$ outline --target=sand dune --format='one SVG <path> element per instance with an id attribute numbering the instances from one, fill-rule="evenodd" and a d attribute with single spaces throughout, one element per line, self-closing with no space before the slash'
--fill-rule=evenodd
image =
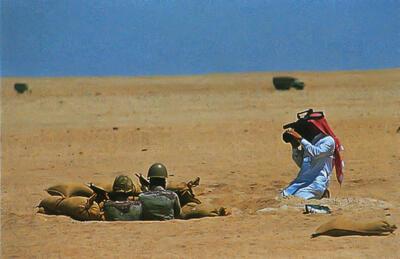
<path id="1" fill-rule="evenodd" d="M 296 112 L 312 107 L 326 111 L 328 120 L 345 147 L 344 156 L 346 167 L 344 184 L 340 187 L 333 176 L 331 182 L 332 199 L 324 202 L 333 208 L 333 215 L 350 215 L 368 218 L 384 218 L 399 226 L 400 184 L 400 133 L 395 132 L 400 126 L 400 68 L 391 70 L 320 73 L 261 73 L 175 77 L 111 78 L 2 78 L 2 107 L 1 234 L 2 257 L 127 257 L 150 258 L 261 257 L 281 258 L 286 257 L 389 258 L 398 257 L 399 233 L 383 237 L 321 237 L 310 240 L 310 236 L 320 224 L 329 220 L 330 215 L 302 215 L 302 201 L 276 199 L 277 193 L 297 175 L 297 169 L 290 157 L 290 148 L 281 141 L 282 125 L 295 119 Z M 35 207 L 46 194 L 42 189 L 60 182 L 83 182 L 111 180 L 121 171 L 132 175 L 136 172 L 146 173 L 148 166 L 157 160 L 166 164 L 175 180 L 185 180 L 200 176 L 199 198 L 210 203 L 232 208 L 233 216 L 185 221 L 112 223 L 108 222 L 77 222 L 63 216 L 41 216 L 35 214 Z M 272 86 L 272 76 L 280 74 L 295 75 L 306 83 L 305 90 L 275 91 Z M 33 92 L 19 95 L 12 89 L 15 82 L 27 82 Z M 257 213 L 264 208 L 277 208 L 265 213 Z"/>

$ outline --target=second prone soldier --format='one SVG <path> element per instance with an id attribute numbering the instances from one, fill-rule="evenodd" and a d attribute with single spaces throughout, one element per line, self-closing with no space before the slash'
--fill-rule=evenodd
<path id="1" fill-rule="evenodd" d="M 166 181 L 168 174 L 166 167 L 160 163 L 155 163 L 149 168 L 148 175 L 148 179 L 150 183 L 149 191 L 139 194 L 139 200 L 142 206 L 142 220 L 169 220 L 179 218 L 181 213 L 181 207 L 178 196 L 175 192 L 166 190 Z"/>

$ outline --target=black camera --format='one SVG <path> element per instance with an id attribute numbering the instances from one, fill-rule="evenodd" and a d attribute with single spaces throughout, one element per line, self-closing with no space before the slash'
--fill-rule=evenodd
<path id="1" fill-rule="evenodd" d="M 286 143 L 290 143 L 294 141 L 294 137 L 292 135 L 285 131 L 282 136 L 283 141 Z"/>
<path id="2" fill-rule="evenodd" d="M 283 129 L 293 129 L 299 133 L 300 135 L 305 136 L 306 131 L 305 133 L 304 129 L 307 128 L 308 122 L 308 120 L 316 120 L 324 117 L 324 116 L 323 112 L 314 112 L 312 108 L 302 112 L 297 113 L 297 121 L 283 125 Z M 283 141 L 286 143 L 294 143 L 295 139 L 292 135 L 285 131 L 282 136 Z"/>

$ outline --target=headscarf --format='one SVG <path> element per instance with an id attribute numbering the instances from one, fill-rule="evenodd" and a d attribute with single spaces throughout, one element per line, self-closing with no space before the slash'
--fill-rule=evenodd
<path id="1" fill-rule="evenodd" d="M 344 163 L 342 160 L 340 153 L 343 149 L 343 147 L 340 142 L 339 138 L 335 135 L 333 131 L 328 124 L 324 116 L 321 116 L 321 113 L 311 113 L 307 119 L 307 121 L 311 123 L 320 130 L 323 134 L 331 136 L 334 140 L 335 141 L 334 160 L 333 162 L 336 170 L 336 176 L 339 183 L 340 184 L 342 184 L 344 177 L 343 171 Z"/>

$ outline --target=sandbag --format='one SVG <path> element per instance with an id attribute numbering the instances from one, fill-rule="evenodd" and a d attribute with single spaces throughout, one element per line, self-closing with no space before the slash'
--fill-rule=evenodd
<path id="1" fill-rule="evenodd" d="M 194 187 L 198 186 L 200 183 L 200 179 L 201 178 L 197 177 L 195 179 L 190 181 L 186 183 L 187 182 L 175 182 L 171 181 L 170 183 L 168 180 L 167 185 L 167 187 L 166 187 L 168 190 L 177 191 L 190 188 L 191 189 Z"/>
<path id="2" fill-rule="evenodd" d="M 199 199 L 195 198 L 195 194 L 193 190 L 193 187 L 195 187 L 199 185 L 200 179 L 198 176 L 196 179 L 188 182 L 187 183 L 183 182 L 168 182 L 167 185 L 166 189 L 169 190 L 174 191 L 178 196 L 182 207 L 189 203 L 193 203 L 200 204 L 201 202 Z"/>
<path id="3" fill-rule="evenodd" d="M 386 235 L 394 232 L 397 227 L 388 223 L 388 222 L 384 220 L 380 220 L 370 221 L 359 219 L 352 219 L 348 217 L 343 216 L 339 216 L 321 225 L 315 232 L 311 237 L 316 237 L 322 235 L 335 236 L 358 235 Z"/>
<path id="4" fill-rule="evenodd" d="M 167 184 L 166 189 L 168 190 L 175 191 L 173 192 L 184 190 L 184 189 L 188 189 L 187 183 L 183 182 L 175 182 L 171 181 L 173 182 L 167 182 Z"/>
<path id="5" fill-rule="evenodd" d="M 195 198 L 195 195 L 193 191 L 191 190 L 184 190 L 176 192 L 179 198 L 179 199 L 181 206 L 185 206 L 186 204 L 191 203 L 201 204 L 201 202 L 199 199 Z"/>
<path id="6" fill-rule="evenodd" d="M 39 208 L 39 213 L 51 214 L 55 215 L 60 214 L 57 208 L 59 208 L 58 207 L 60 203 L 64 198 L 60 196 L 50 196 L 48 197 L 47 197 L 40 202 L 38 206 Z"/>
<path id="7" fill-rule="evenodd" d="M 89 197 L 93 194 L 93 190 L 89 188 L 89 187 L 82 183 L 65 183 L 67 184 L 62 184 L 56 185 L 44 190 L 47 192 L 51 195 L 67 197 L 72 197 L 76 196 Z"/>
<path id="8" fill-rule="evenodd" d="M 198 204 L 190 203 L 183 207 L 182 210 L 181 218 L 184 219 L 191 219 L 196 218 L 211 217 L 222 216 L 226 216 L 230 214 L 225 207 L 215 207 L 211 205 Z"/>
<path id="9" fill-rule="evenodd" d="M 71 217 L 77 220 L 83 220 L 81 221 L 90 220 L 102 220 L 102 214 L 100 210 L 99 205 L 94 201 L 89 208 L 85 208 L 89 198 L 85 197 L 76 196 L 72 197 L 66 198 L 61 201 L 57 207 L 59 214 L 66 215 Z"/>

